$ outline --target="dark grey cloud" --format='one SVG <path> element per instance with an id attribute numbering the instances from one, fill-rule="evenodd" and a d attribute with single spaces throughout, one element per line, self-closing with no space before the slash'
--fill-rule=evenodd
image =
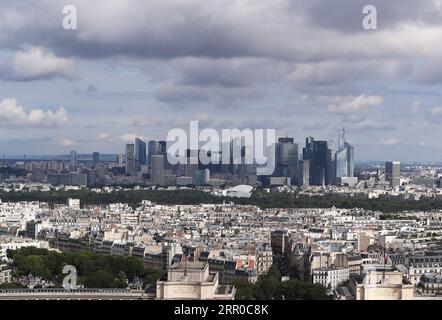
<path id="1" fill-rule="evenodd" d="M 417 82 L 423 84 L 441 84 L 442 82 L 442 59 L 431 59 L 424 61 L 420 68 L 419 68 L 417 76 Z"/>
<path id="2" fill-rule="evenodd" d="M 367 5 L 372 5 L 376 7 L 378 16 L 378 28 L 382 30 L 397 27 L 398 25 L 417 22 L 421 25 L 442 25 L 442 12 L 436 1 L 432 0 L 386 0 L 335 0 L 331 1 L 317 0 L 300 0 L 304 3 L 298 6 L 301 11 L 305 14 L 309 23 L 322 28 L 338 30 L 343 32 L 354 33 L 366 32 L 362 27 L 363 8 Z"/>
<path id="3" fill-rule="evenodd" d="M 71 126 L 58 134 L 66 143 L 87 141 L 88 137 L 110 132 L 116 137 L 136 133 L 146 137 L 162 137 L 169 127 L 186 125 L 189 120 L 198 119 L 204 126 L 225 127 L 279 128 L 281 133 L 298 134 L 299 142 L 311 131 L 325 135 L 332 134 L 344 126 L 354 133 L 354 144 L 371 142 L 373 136 L 381 143 L 403 142 L 421 135 L 426 125 L 436 126 L 437 115 L 431 115 L 429 110 L 442 105 L 438 85 L 441 81 L 439 66 L 442 53 L 442 14 L 434 10 L 433 1 L 382 0 L 257 0 L 251 1 L 233 0 L 155 0 L 143 1 L 109 0 L 73 0 L 68 3 L 77 6 L 79 30 L 65 31 L 62 27 L 62 9 L 66 2 L 59 0 L 2 0 L 0 12 L 0 63 L 4 67 L 17 52 L 40 48 L 49 56 L 73 63 L 81 76 L 73 81 L 59 81 L 66 74 L 55 68 L 29 72 L 15 73 L 15 79 L 28 80 L 23 82 L 0 81 L 0 100 L 14 96 L 25 105 L 34 100 L 44 105 L 58 105 L 62 100 L 73 117 Z M 362 29 L 362 7 L 367 4 L 377 5 L 379 30 L 369 32 Z M 426 107 L 420 113 L 410 114 L 409 108 L 418 97 Z M 364 104 L 370 96 L 386 102 Z M 101 119 L 95 128 L 87 125 L 94 118 Z M 404 126 L 411 122 L 416 125 L 412 128 Z"/>

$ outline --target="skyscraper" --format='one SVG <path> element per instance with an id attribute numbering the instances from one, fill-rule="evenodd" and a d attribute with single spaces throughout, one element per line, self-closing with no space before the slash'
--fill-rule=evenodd
<path id="1" fill-rule="evenodd" d="M 165 141 L 159 141 L 158 143 L 159 147 L 158 148 L 159 154 L 166 155 L 167 155 L 167 142 Z"/>
<path id="2" fill-rule="evenodd" d="M 339 136 L 339 148 L 335 155 L 336 169 L 336 178 L 349 177 L 354 177 L 354 147 L 346 142 L 345 135 L 345 129 Z"/>
<path id="3" fill-rule="evenodd" d="M 151 158 L 154 154 L 155 155 L 159 154 L 159 145 L 157 141 L 154 141 L 152 140 L 148 142 L 148 155 L 147 160 L 148 164 L 151 164 Z"/>
<path id="4" fill-rule="evenodd" d="M 125 150 L 126 158 L 126 175 L 134 175 L 135 171 L 135 148 L 134 144 L 126 144 Z"/>
<path id="5" fill-rule="evenodd" d="M 96 168 L 99 162 L 99 152 L 93 152 L 92 156 L 93 160 L 93 167 Z"/>
<path id="6" fill-rule="evenodd" d="M 164 185 L 164 159 L 163 155 L 153 155 L 151 159 L 152 163 L 151 172 L 151 184 L 154 185 L 160 185 L 158 186 Z"/>
<path id="7" fill-rule="evenodd" d="M 310 161 L 308 160 L 301 160 L 299 161 L 298 172 L 298 185 L 301 186 L 309 186 L 310 182 Z"/>
<path id="8" fill-rule="evenodd" d="M 328 147 L 327 141 L 315 141 L 311 136 L 306 139 L 306 146 L 303 150 L 303 160 L 310 160 L 310 167 L 309 171 L 310 177 L 310 185 L 316 185 L 320 186 L 325 185 L 329 185 L 331 182 L 330 168 L 331 156 L 331 151 Z"/>
<path id="9" fill-rule="evenodd" d="M 284 138 L 279 138 L 276 147 L 276 170 L 275 175 L 282 177 L 290 177 L 294 182 L 297 178 L 298 162 L 298 144 L 294 143 L 294 139 L 286 137 Z"/>
<path id="10" fill-rule="evenodd" d="M 146 163 L 146 143 L 140 139 L 136 137 L 135 142 L 135 165 L 136 171 L 140 171 L 140 169 L 141 165 L 145 165 Z"/>
<path id="11" fill-rule="evenodd" d="M 73 150 L 73 151 L 70 152 L 70 169 L 71 171 L 75 171 L 77 169 L 78 163 L 78 157 L 77 152 Z"/>
<path id="12" fill-rule="evenodd" d="M 386 179 L 390 184 L 390 186 L 399 186 L 400 184 L 400 162 L 396 161 L 392 162 L 385 162 Z"/>

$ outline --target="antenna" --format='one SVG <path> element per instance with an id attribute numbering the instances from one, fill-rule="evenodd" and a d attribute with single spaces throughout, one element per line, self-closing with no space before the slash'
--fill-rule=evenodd
<path id="1" fill-rule="evenodd" d="M 187 252 L 188 248 L 186 246 L 185 249 L 183 253 L 184 255 L 184 275 L 186 278 L 187 274 L 187 256 L 188 250 Z"/>
<path id="2" fill-rule="evenodd" d="M 384 253 L 383 258 L 384 262 L 383 275 L 382 277 L 384 283 L 385 280 L 385 276 L 386 260 L 386 248 L 384 244 Z"/>

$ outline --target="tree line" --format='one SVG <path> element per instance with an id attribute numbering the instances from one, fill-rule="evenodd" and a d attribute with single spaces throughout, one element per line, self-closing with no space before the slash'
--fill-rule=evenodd
<path id="1" fill-rule="evenodd" d="M 78 198 L 84 206 L 95 204 L 102 205 L 119 202 L 126 203 L 135 208 L 144 200 L 149 200 L 158 204 L 181 205 L 192 205 L 208 203 L 218 204 L 231 201 L 237 204 L 254 205 L 264 208 L 329 208 L 333 206 L 340 208 L 358 208 L 386 213 L 394 213 L 406 211 L 429 211 L 442 209 L 442 198 L 438 197 L 415 200 L 397 196 L 382 196 L 376 199 L 369 199 L 364 195 L 356 195 L 352 196 L 330 193 L 322 195 L 303 195 L 297 192 L 290 193 L 266 192 L 260 189 L 255 190 L 250 198 L 242 198 L 220 197 L 198 190 L 132 190 L 128 191 L 122 190 L 105 193 L 97 193 L 87 189 L 81 190 L 54 190 L 50 192 L 34 191 L 30 192 L 20 191 L 0 192 L 0 200 L 14 202 L 23 201 L 39 201 L 54 204 L 66 203 L 68 198 Z"/>
<path id="2" fill-rule="evenodd" d="M 17 278 L 31 274 L 53 282 L 60 286 L 65 275 L 62 274 L 62 270 L 65 265 L 72 265 L 77 268 L 78 284 L 88 288 L 127 288 L 129 283 L 137 279 L 141 280 L 145 285 L 154 284 L 165 272 L 145 268 L 141 260 L 134 257 L 110 256 L 85 251 L 77 253 L 63 253 L 32 247 L 28 247 L 12 251 L 8 250 L 7 255 L 12 261 L 11 265 L 13 272 L 13 277 Z"/>

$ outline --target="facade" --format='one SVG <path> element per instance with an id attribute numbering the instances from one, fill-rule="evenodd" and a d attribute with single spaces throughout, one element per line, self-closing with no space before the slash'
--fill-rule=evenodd
<path id="1" fill-rule="evenodd" d="M 350 255 L 347 257 L 348 263 L 348 267 L 351 275 L 352 274 L 357 274 L 357 275 L 361 273 L 362 261 L 362 257 L 359 255 Z"/>
<path id="2" fill-rule="evenodd" d="M 343 131 L 342 135 L 339 136 L 339 148 L 335 155 L 336 171 L 336 178 L 354 177 L 354 147 L 345 141 L 345 131 Z"/>
<path id="3" fill-rule="evenodd" d="M 146 143 L 137 137 L 135 140 L 135 166 L 136 171 L 140 171 L 142 165 L 146 165 L 147 164 L 146 147 Z"/>
<path id="4" fill-rule="evenodd" d="M 96 168 L 99 162 L 99 152 L 93 152 L 92 156 L 93 162 L 93 168 Z"/>
<path id="5" fill-rule="evenodd" d="M 428 273 L 442 273 L 442 255 L 424 255 L 422 256 L 413 256 L 409 258 L 408 265 L 408 272 L 410 281 L 414 285 L 418 285 L 420 282 L 421 276 Z"/>
<path id="6" fill-rule="evenodd" d="M 423 296 L 438 296 L 442 294 L 442 275 L 437 273 L 429 273 L 421 276 L 419 284 L 419 288 Z"/>
<path id="7" fill-rule="evenodd" d="M 390 186 L 394 187 L 400 185 L 400 162 L 396 161 L 392 162 L 387 162 L 385 163 L 386 181 L 390 183 Z"/>
<path id="8" fill-rule="evenodd" d="M 332 289 L 337 289 L 338 285 L 348 280 L 349 280 L 350 272 L 348 268 L 341 267 L 339 268 L 335 268 L 324 268 L 316 269 L 312 270 L 312 282 L 316 284 L 317 283 L 322 285 L 327 288 Z"/>
<path id="9" fill-rule="evenodd" d="M 294 139 L 286 137 L 284 138 L 279 138 L 276 147 L 276 169 L 274 175 L 278 177 L 290 177 L 294 182 L 297 178 L 298 162 L 298 144 L 294 143 Z"/>
<path id="10" fill-rule="evenodd" d="M 126 175 L 131 176 L 135 174 L 135 148 L 134 144 L 126 144 L 125 152 L 126 156 Z"/>
<path id="11" fill-rule="evenodd" d="M 328 147 L 327 141 L 315 141 L 312 137 L 306 138 L 306 146 L 303 150 L 303 160 L 310 160 L 310 167 L 309 171 L 310 177 L 310 185 L 318 185 L 316 186 L 330 185 L 331 181 L 331 151 Z"/>
<path id="12" fill-rule="evenodd" d="M 67 203 L 68 206 L 75 209 L 80 209 L 80 199 L 78 199 L 68 198 Z"/>
<path id="13" fill-rule="evenodd" d="M 159 146 L 157 141 L 154 141 L 152 140 L 148 142 L 147 151 L 148 157 L 147 155 L 147 160 L 148 164 L 149 164 L 153 163 L 151 161 L 152 156 L 155 155 L 159 154 Z"/>
<path id="14" fill-rule="evenodd" d="M 270 245 L 266 244 L 262 244 L 264 245 L 259 246 L 257 250 L 257 264 L 256 268 L 258 273 L 258 275 L 266 274 L 269 270 L 271 267 L 273 263 L 273 253 Z"/>
<path id="15" fill-rule="evenodd" d="M 156 299 L 161 300 L 233 300 L 236 292 L 235 288 L 230 285 L 219 285 L 219 273 L 209 273 L 209 264 L 202 262 L 179 262 L 172 265 L 168 270 L 167 279 L 161 279 L 157 282 Z"/>
<path id="16" fill-rule="evenodd" d="M 309 186 L 310 184 L 310 161 L 305 159 L 299 161 L 298 170 L 298 185 L 301 186 Z"/>
<path id="17" fill-rule="evenodd" d="M 8 269 L 6 265 L 4 265 L 0 264 L 0 285 L 3 284 L 7 283 L 11 283 L 12 279 L 12 270 Z"/>
<path id="18" fill-rule="evenodd" d="M 281 256 L 285 256 L 286 250 L 288 246 L 289 236 L 288 232 L 281 230 L 276 230 L 271 233 L 271 248 L 273 252 L 273 255 Z"/>
<path id="19" fill-rule="evenodd" d="M 76 151 L 71 151 L 70 154 L 70 171 L 75 171 L 77 169 L 78 163 L 78 156 Z"/>
<path id="20" fill-rule="evenodd" d="M 157 185 L 161 186 L 164 185 L 164 159 L 163 155 L 153 155 L 151 159 L 152 163 L 151 168 L 151 184 L 153 185 Z"/>

